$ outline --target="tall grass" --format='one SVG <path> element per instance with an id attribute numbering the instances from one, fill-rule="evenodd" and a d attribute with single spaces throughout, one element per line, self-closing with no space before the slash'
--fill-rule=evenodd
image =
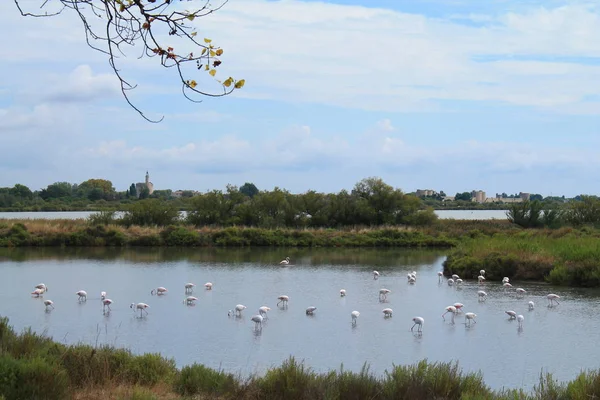
<path id="1" fill-rule="evenodd" d="M 600 371 L 584 371 L 571 382 L 559 383 L 549 374 L 541 374 L 539 382 L 530 394 L 520 390 L 493 391 L 485 384 L 481 373 L 464 373 L 456 363 L 431 363 L 426 360 L 407 366 L 394 366 L 382 376 L 373 375 L 366 364 L 359 373 L 341 370 L 318 374 L 292 356 L 280 366 L 269 370 L 264 376 L 256 376 L 243 380 L 227 373 L 196 364 L 177 370 L 172 361 L 157 354 L 133 355 L 128 351 L 109 347 L 67 346 L 55 342 L 48 337 L 26 330 L 18 334 L 9 326 L 7 318 L 0 318 L 0 400 L 57 399 L 91 400 L 101 398 L 137 400 L 229 399 L 252 400 L 302 400 L 306 399 L 357 400 L 398 400 L 402 399 L 421 400 L 439 399 L 450 400 L 581 400 L 600 397 Z"/>

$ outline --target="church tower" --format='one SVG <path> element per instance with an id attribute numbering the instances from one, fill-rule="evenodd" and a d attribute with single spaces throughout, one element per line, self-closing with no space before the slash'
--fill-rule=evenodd
<path id="1" fill-rule="evenodd" d="M 147 187 L 150 182 L 149 179 L 149 174 L 147 170 L 146 172 L 145 179 L 145 183 Z"/>

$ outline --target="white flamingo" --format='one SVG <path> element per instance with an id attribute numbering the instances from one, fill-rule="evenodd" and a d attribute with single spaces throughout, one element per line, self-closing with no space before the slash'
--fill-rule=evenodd
<path id="1" fill-rule="evenodd" d="M 259 309 L 259 313 L 265 320 L 267 317 L 267 312 L 271 310 L 270 307 L 266 306 L 261 306 Z"/>
<path id="2" fill-rule="evenodd" d="M 485 269 L 484 271 L 483 269 L 479 271 L 480 276 L 486 277 L 485 276 Z"/>
<path id="3" fill-rule="evenodd" d="M 456 281 L 458 278 L 459 280 L 459 275 L 455 274 L 453 274 L 452 277 L 452 279 Z"/>
<path id="4" fill-rule="evenodd" d="M 340 291 L 340 295 L 341 297 L 345 297 L 346 295 L 346 291 L 345 289 L 341 289 Z"/>
<path id="5" fill-rule="evenodd" d="M 445 316 L 447 313 L 451 313 L 452 319 L 451 318 L 451 323 L 454 324 L 454 321 L 455 315 L 457 312 L 457 311 L 456 307 L 452 306 L 448 306 L 444 309 L 446 310 L 442 315 L 442 317 L 445 321 Z"/>
<path id="6" fill-rule="evenodd" d="M 47 286 L 43 283 L 39 283 L 41 284 L 36 285 L 34 288 L 43 290 L 44 292 L 48 291 L 48 290 Z"/>
<path id="7" fill-rule="evenodd" d="M 54 305 L 52 304 L 54 304 L 52 300 L 47 300 L 49 299 L 43 301 L 43 302 L 47 310 L 49 306 L 50 307 L 53 309 L 54 309 Z"/>
<path id="8" fill-rule="evenodd" d="M 512 286 L 513 285 L 508 282 L 504 282 L 506 283 L 503 283 L 503 287 L 507 288 L 511 288 Z"/>
<path id="9" fill-rule="evenodd" d="M 373 277 L 374 279 L 378 279 L 380 275 L 380 273 L 378 271 L 374 270 L 373 273 Z"/>
<path id="10" fill-rule="evenodd" d="M 103 290 L 100 294 L 101 300 L 104 300 L 106 297 L 107 293 L 104 291 Z"/>
<path id="11" fill-rule="evenodd" d="M 158 288 L 151 290 L 151 295 L 162 295 L 169 291 L 166 288 L 162 287 L 158 287 Z"/>
<path id="12" fill-rule="evenodd" d="M 453 304 L 453 305 L 456 309 L 456 312 L 459 313 L 461 312 L 464 306 L 464 304 L 458 302 Z"/>
<path id="13" fill-rule="evenodd" d="M 510 281 L 508 277 L 504 277 L 502 280 L 503 285 L 505 283 L 509 283 L 509 281 Z"/>
<path id="14" fill-rule="evenodd" d="M 196 285 L 193 283 L 190 282 L 185 284 L 185 292 L 187 293 L 192 292 L 194 288 Z"/>
<path id="15" fill-rule="evenodd" d="M 487 298 L 487 293 L 484 291 L 481 290 L 477 292 L 478 297 L 479 301 L 485 301 Z"/>
<path id="16" fill-rule="evenodd" d="M 390 308 L 386 308 L 382 310 L 383 315 L 384 313 L 384 318 L 389 318 L 393 316 L 393 310 Z"/>
<path id="17" fill-rule="evenodd" d="M 207 290 L 212 290 L 213 284 L 210 282 L 206 282 L 204 285 L 204 286 L 206 289 Z"/>
<path id="18" fill-rule="evenodd" d="M 526 290 L 522 288 L 517 288 L 516 291 L 517 295 L 522 296 L 526 293 Z"/>
<path id="19" fill-rule="evenodd" d="M 287 256 L 284 260 L 280 261 L 279 265 L 289 265 L 290 261 L 290 258 L 288 257 Z"/>
<path id="20" fill-rule="evenodd" d="M 522 329 L 523 325 L 524 317 L 523 315 L 518 315 L 516 318 L 518 322 L 518 327 Z"/>
<path id="21" fill-rule="evenodd" d="M 194 304 L 194 302 L 198 300 L 198 298 L 193 296 L 187 296 L 183 301 L 184 304 L 190 305 Z"/>
<path id="22" fill-rule="evenodd" d="M 313 306 L 309 306 L 306 310 L 306 315 L 313 315 L 317 308 L 318 307 Z"/>
<path id="23" fill-rule="evenodd" d="M 443 275 L 443 272 L 442 271 L 438 271 L 437 276 L 438 274 L 438 283 L 441 283 Z"/>
<path id="24" fill-rule="evenodd" d="M 418 332 L 421 334 L 424 321 L 425 320 L 421 317 L 414 317 L 412 320 L 414 323 L 412 327 L 411 326 L 411 330 L 412 332 L 414 328 L 417 324 L 418 326 Z"/>
<path id="25" fill-rule="evenodd" d="M 281 303 L 283 307 L 287 306 L 289 300 L 289 296 L 285 295 L 281 295 L 277 297 L 279 298 L 278 299 L 277 306 Z"/>
<path id="26" fill-rule="evenodd" d="M 262 328 L 263 316 L 259 315 L 255 315 L 251 317 L 251 319 L 255 324 L 255 330 L 259 328 L 259 326 L 261 330 Z"/>
<path id="27" fill-rule="evenodd" d="M 146 309 L 151 307 L 148 304 L 144 303 L 131 303 L 130 308 L 132 308 L 134 312 L 139 309 L 140 311 L 140 317 L 142 317 L 142 312 L 145 312 L 147 316 L 148 314 L 148 313 Z"/>
<path id="28" fill-rule="evenodd" d="M 476 319 L 475 319 L 477 315 L 475 313 L 469 312 L 467 313 L 465 313 L 465 321 L 468 321 L 468 324 L 466 325 L 470 326 L 471 325 L 471 321 L 473 321 L 473 323 L 476 323 Z"/>
<path id="29" fill-rule="evenodd" d="M 380 300 L 386 300 L 387 298 L 387 294 L 391 293 L 391 291 L 389 289 L 383 288 L 379 290 L 379 296 Z"/>
<path id="30" fill-rule="evenodd" d="M 352 324 L 355 325 L 356 325 L 357 321 L 357 317 L 358 318 L 360 314 L 358 310 L 357 312 L 356 310 L 351 312 Z"/>
<path id="31" fill-rule="evenodd" d="M 517 315 L 515 311 L 511 310 L 508 310 L 504 312 L 509 316 L 509 319 L 515 319 Z"/>
<path id="32" fill-rule="evenodd" d="M 533 301 L 529 301 L 528 303 L 528 307 L 529 311 L 535 310 L 534 309 L 535 307 L 535 303 Z"/>
<path id="33" fill-rule="evenodd" d="M 455 282 L 457 286 L 462 284 L 463 282 L 464 281 L 460 278 L 459 278 L 455 280 Z"/>
<path id="34" fill-rule="evenodd" d="M 408 283 L 411 284 L 412 284 L 416 283 L 416 279 L 415 277 L 411 275 L 408 279 Z"/>
<path id="35" fill-rule="evenodd" d="M 235 311 L 238 316 L 241 316 L 242 311 L 247 308 L 245 305 L 239 304 L 235 306 Z"/>
<path id="36" fill-rule="evenodd" d="M 43 289 L 38 289 L 40 288 L 36 289 L 32 292 L 30 293 L 36 297 L 39 297 L 43 295 L 44 291 Z"/>
<path id="37" fill-rule="evenodd" d="M 449 286 L 453 286 L 454 284 L 454 280 L 451 278 L 450 277 L 447 281 L 447 283 Z"/>
<path id="38" fill-rule="evenodd" d="M 111 307 L 109 306 L 114 302 L 110 299 L 106 298 L 102 300 L 103 306 L 103 313 L 107 307 L 109 311 L 111 311 Z"/>
<path id="39" fill-rule="evenodd" d="M 483 275 L 479 275 L 478 278 L 478 282 L 480 283 L 484 283 L 485 281 L 485 277 Z"/>
<path id="40" fill-rule="evenodd" d="M 87 301 L 87 292 L 83 290 L 81 290 L 75 293 L 78 295 L 78 299 L 80 302 L 83 301 Z"/>
<path id="41" fill-rule="evenodd" d="M 552 306 L 555 301 L 557 304 L 561 304 L 558 301 L 559 298 L 560 300 L 560 296 L 555 294 L 549 294 L 546 296 L 549 301 L 549 305 Z"/>

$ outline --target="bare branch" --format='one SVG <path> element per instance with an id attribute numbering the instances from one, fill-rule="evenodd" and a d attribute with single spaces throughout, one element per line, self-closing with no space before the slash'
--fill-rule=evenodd
<path id="1" fill-rule="evenodd" d="M 202 72 L 214 77 L 217 73 L 217 69 L 222 63 L 220 57 L 223 53 L 223 49 L 213 45 L 211 39 L 205 38 L 199 42 L 196 31 L 187 24 L 198 18 L 205 17 L 222 8 L 229 0 L 222 0 L 218 6 L 212 6 L 208 0 L 191 11 L 182 11 L 175 8 L 174 4 L 183 0 L 39 0 L 41 12 L 36 13 L 24 11 L 21 5 L 22 0 L 13 0 L 22 16 L 37 17 L 49 17 L 73 11 L 79 18 L 83 26 L 86 42 L 89 47 L 106 55 L 110 66 L 120 83 L 122 93 L 127 103 L 145 119 L 156 124 L 164 119 L 153 120 L 147 117 L 129 98 L 128 92 L 136 88 L 124 78 L 119 67 L 119 57 L 126 57 L 125 47 L 141 46 L 142 50 L 138 58 L 156 58 L 162 67 L 175 68 L 182 85 L 182 91 L 185 98 L 194 102 L 201 102 L 201 99 L 195 99 L 190 96 L 195 94 L 201 97 L 220 97 L 225 96 L 244 86 L 245 81 L 229 77 L 222 81 L 217 81 L 221 89 L 215 92 L 202 89 L 196 80 L 191 78 L 190 74 Z M 182 45 L 175 49 L 172 44 L 166 43 L 176 37 Z M 58 11 L 49 12 L 44 10 L 53 5 L 58 5 Z M 99 30 L 93 28 L 99 21 L 104 29 Z"/>

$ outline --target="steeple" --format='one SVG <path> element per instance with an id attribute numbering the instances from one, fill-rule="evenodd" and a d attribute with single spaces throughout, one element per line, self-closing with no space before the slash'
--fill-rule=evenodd
<path id="1" fill-rule="evenodd" d="M 148 185 L 149 181 L 149 174 L 147 170 L 146 172 L 145 181 L 146 185 Z"/>

